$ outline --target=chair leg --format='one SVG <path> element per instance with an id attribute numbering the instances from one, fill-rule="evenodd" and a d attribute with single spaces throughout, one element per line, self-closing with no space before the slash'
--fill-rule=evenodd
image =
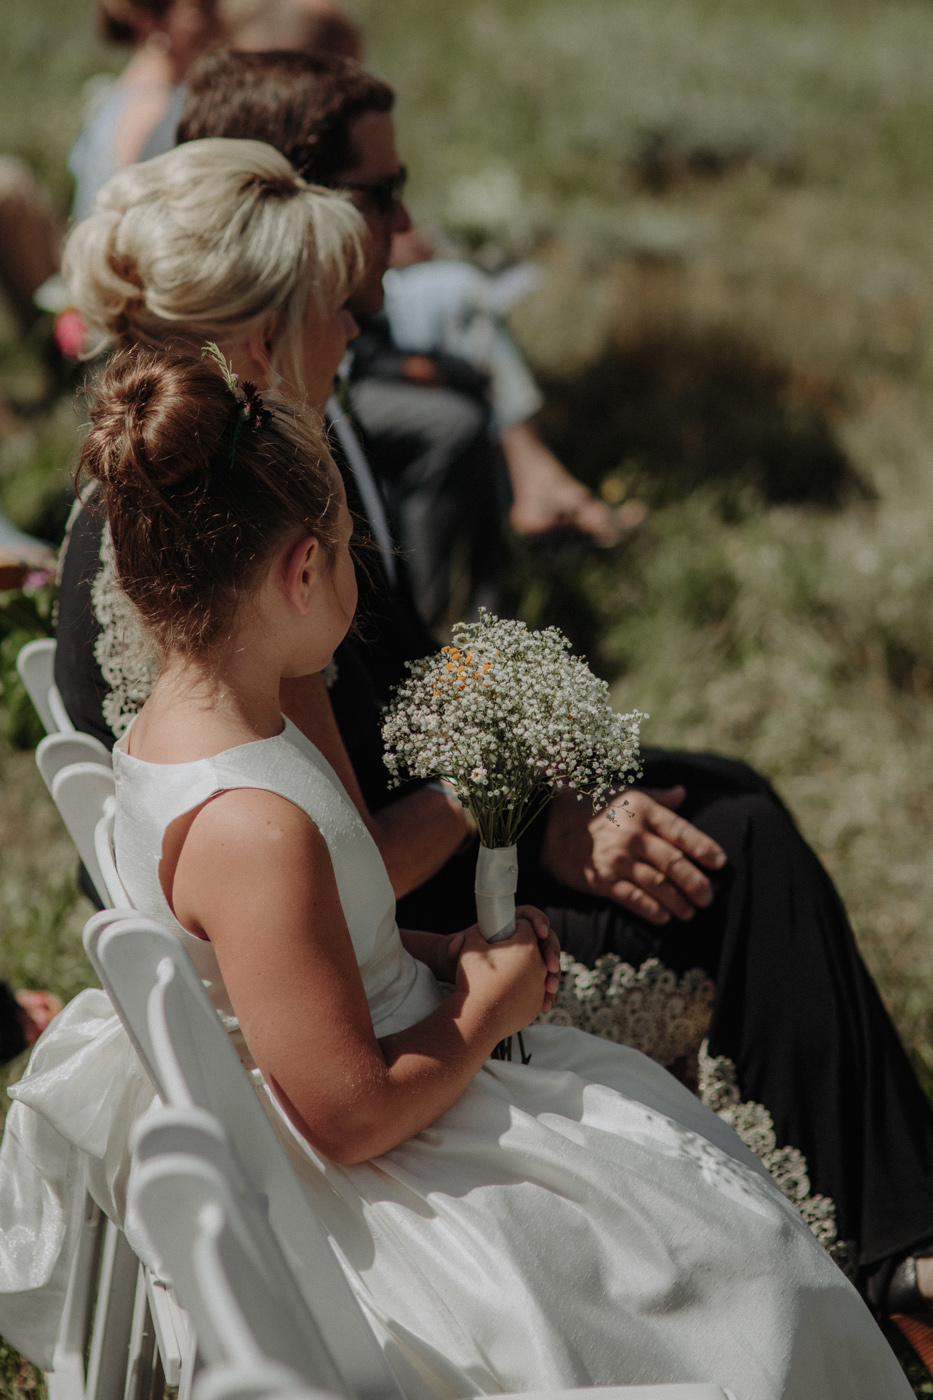
<path id="1" fill-rule="evenodd" d="M 123 1400 L 162 1400 L 165 1387 L 165 1378 L 156 1341 L 156 1330 L 150 1308 L 145 1266 L 140 1262 L 138 1269 Z"/>
<path id="2" fill-rule="evenodd" d="M 82 1229 L 77 1242 L 71 1268 L 61 1323 L 54 1353 L 54 1368 L 47 1376 L 48 1400 L 85 1400 L 85 1371 L 84 1360 L 88 1337 L 95 1278 L 98 1270 L 103 1230 L 101 1212 L 90 1196 L 85 1194 Z"/>
<path id="3" fill-rule="evenodd" d="M 87 1375 L 86 1400 L 124 1400 L 130 1342 L 133 1323 L 137 1278 L 139 1263 L 122 1231 L 108 1220 L 104 1232 L 104 1239 Z"/>
<path id="4" fill-rule="evenodd" d="M 146 1286 L 150 1312 L 155 1331 L 156 1341 L 167 1385 L 174 1388 L 180 1385 L 182 1371 L 188 1352 L 195 1349 L 195 1340 L 188 1316 L 180 1306 L 173 1292 L 163 1283 L 154 1278 L 146 1271 Z"/>
<path id="5" fill-rule="evenodd" d="M 181 1370 L 177 1400 L 191 1400 L 194 1381 L 204 1368 L 205 1364 L 203 1357 L 198 1352 L 193 1329 L 189 1326 L 189 1334 Z"/>

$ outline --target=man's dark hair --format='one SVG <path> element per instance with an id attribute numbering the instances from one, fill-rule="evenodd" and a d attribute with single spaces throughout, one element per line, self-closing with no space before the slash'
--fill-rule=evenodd
<path id="1" fill-rule="evenodd" d="M 384 82 L 351 62 L 332 55 L 274 51 L 259 53 L 215 51 L 196 63 L 186 77 L 187 99 L 177 131 L 177 144 L 206 137 L 254 139 L 266 142 L 284 155 L 308 182 L 330 186 L 338 173 L 352 168 L 357 159 L 348 130 L 354 119 L 366 111 L 390 112 L 394 104 L 394 91 Z"/>

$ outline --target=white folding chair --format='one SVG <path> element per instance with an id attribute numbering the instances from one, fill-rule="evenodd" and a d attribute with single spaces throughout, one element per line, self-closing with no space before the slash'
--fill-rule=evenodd
<path id="1" fill-rule="evenodd" d="M 54 777 L 61 770 L 76 763 L 86 762 L 95 763 L 107 769 L 112 769 L 112 760 L 110 752 L 100 740 L 88 734 L 75 730 L 70 732 L 47 734 L 39 743 L 35 751 L 36 764 L 51 794 Z"/>
<path id="2" fill-rule="evenodd" d="M 194 1320 L 206 1360 L 225 1369 L 229 1377 L 247 1370 L 260 1381 L 259 1395 L 270 1393 L 260 1376 L 263 1364 L 271 1362 L 280 1378 L 283 1366 L 296 1373 L 320 1399 L 321 1391 L 335 1392 L 326 1354 L 311 1319 L 302 1313 L 298 1290 L 263 1212 L 244 1185 L 220 1124 L 203 1111 L 186 1109 L 158 1114 L 142 1123 L 136 1135 L 136 1152 L 128 1196 L 172 1277 L 175 1288 Z M 620 1386 L 546 1392 L 551 1400 L 723 1400 L 725 1392 L 715 1385 L 677 1384 L 657 1386 Z M 545 1393 L 531 1392 L 514 1400 L 544 1400 Z M 217 1395 L 217 1382 L 208 1389 Z"/>
<path id="3" fill-rule="evenodd" d="M 49 1400 L 86 1400 L 86 1371 L 85 1360 L 95 1302 L 94 1285 L 98 1275 L 105 1222 L 101 1212 L 89 1195 L 84 1193 L 84 1217 L 71 1263 L 68 1285 L 53 1360 L 53 1367 L 46 1377 Z"/>
<path id="4" fill-rule="evenodd" d="M 108 799 L 113 802 L 115 795 L 115 782 L 112 768 L 97 761 L 84 761 L 63 766 L 54 774 L 51 784 L 52 796 L 71 838 L 103 904 L 110 904 L 110 895 L 96 851 L 95 836 L 97 824 L 104 814 Z"/>
<path id="5" fill-rule="evenodd" d="M 307 1386 L 296 1373 L 275 1363 L 266 1361 L 249 1367 L 227 1364 L 205 1367 L 199 1376 L 193 1392 L 194 1400 L 327 1400 L 327 1393 Z"/>
<path id="6" fill-rule="evenodd" d="M 115 910 L 126 911 L 132 910 L 133 906 L 117 871 L 113 842 L 113 835 L 115 816 L 115 797 L 108 796 L 104 802 L 102 811 L 96 823 L 94 831 L 94 848 L 108 897 L 110 907 Z"/>
<path id="7" fill-rule="evenodd" d="M 142 1221 L 181 1301 L 193 1319 L 203 1357 L 209 1361 L 251 1365 L 269 1357 L 294 1369 L 308 1384 L 350 1400 L 330 1350 L 299 1289 L 268 1220 L 262 1202 L 249 1187 L 217 1119 L 199 1109 L 168 1109 L 143 1121 L 135 1137 L 134 1184 L 128 1203 Z M 219 1230 L 215 1236 L 210 1218 L 217 1217 L 220 1207 Z"/>
<path id="8" fill-rule="evenodd" d="M 49 1400 L 149 1400 L 149 1390 L 164 1383 L 179 1387 L 179 1400 L 189 1400 L 196 1345 L 182 1313 L 163 1287 L 150 1277 L 134 1254 L 122 1231 L 102 1215 L 89 1195 L 85 1196 L 85 1218 L 76 1244 L 48 1386 Z M 114 808 L 114 780 L 109 751 L 93 737 L 76 732 L 46 736 L 37 749 L 37 763 L 103 903 L 131 907 L 117 875 L 109 840 L 104 840 L 105 858 L 103 871 L 96 855 L 95 838 L 98 823 L 110 831 Z M 88 755 L 88 761 L 68 762 L 75 755 Z"/>
<path id="9" fill-rule="evenodd" d="M 16 667 L 21 680 L 48 734 L 60 732 L 74 732 L 75 727 L 68 716 L 60 693 L 54 681 L 54 669 L 56 642 L 51 638 L 42 638 L 27 643 L 19 651 L 16 661 Z"/>
<path id="10" fill-rule="evenodd" d="M 360 1400 L 400 1400 L 400 1391 L 321 1226 L 302 1188 L 188 956 L 175 937 L 156 922 L 139 916 L 120 917 L 106 910 L 90 919 L 83 935 L 86 950 L 163 1102 L 176 1107 L 205 1109 L 222 1123 L 249 1191 L 268 1202 L 268 1219 L 308 1307 L 326 1341 L 339 1374 L 341 1391 Z"/>

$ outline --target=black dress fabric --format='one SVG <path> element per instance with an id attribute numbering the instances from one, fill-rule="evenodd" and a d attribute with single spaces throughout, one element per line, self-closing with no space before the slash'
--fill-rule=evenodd
<path id="1" fill-rule="evenodd" d="M 723 757 L 645 750 L 644 787 L 686 786 L 687 796 L 680 812 L 724 847 L 729 863 L 711 878 L 717 890 L 712 904 L 689 921 L 656 927 L 609 902 L 575 892 L 549 878 L 537 859 L 546 816 L 521 841 L 519 899 L 545 907 L 566 951 L 589 966 L 608 952 L 637 967 L 654 957 L 677 973 L 702 967 L 717 984 L 708 1050 L 733 1062 L 742 1099 L 764 1105 L 772 1117 L 778 1144 L 804 1152 L 812 1189 L 835 1202 L 839 1239 L 853 1242 L 860 1284 L 865 1290 L 905 1254 L 933 1247 L 933 1115 L 858 951 L 843 905 L 828 876 L 769 783 L 745 765 Z M 335 715 L 368 803 L 376 811 L 395 798 L 381 756 L 380 713 L 408 661 L 436 646 L 419 619 L 399 568 L 400 586 L 391 592 L 374 550 L 360 573 L 359 629 L 337 652 L 338 677 L 330 693 Z M 75 522 L 63 568 L 59 605 L 56 680 L 75 725 L 112 743 L 100 710 L 103 681 L 92 654 L 98 627 L 87 595 L 100 540 L 100 518 L 87 510 Z M 475 851 L 466 851 L 397 905 L 400 926 L 450 932 L 473 922 Z M 351 509 L 359 505 L 351 476 L 347 476 Z"/>
<path id="2" fill-rule="evenodd" d="M 0 1066 L 18 1056 L 26 1047 L 27 1043 L 19 1014 L 19 1006 L 13 989 L 6 982 L 0 982 Z"/>

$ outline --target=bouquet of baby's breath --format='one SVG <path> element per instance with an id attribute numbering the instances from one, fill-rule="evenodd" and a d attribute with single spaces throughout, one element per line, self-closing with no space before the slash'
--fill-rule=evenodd
<path id="1" fill-rule="evenodd" d="M 570 654 L 570 644 L 557 628 L 530 632 L 522 622 L 503 620 L 481 611 L 478 623 L 455 626 L 452 643 L 439 653 L 408 664 L 410 677 L 398 687 L 383 727 L 387 765 L 397 786 L 406 776 L 447 779 L 475 821 L 481 840 L 476 886 L 479 923 L 488 940 L 509 936 L 514 929 L 514 894 L 517 882 L 515 842 L 555 793 L 568 788 L 600 807 L 638 774 L 639 713 L 620 715 L 612 710 L 606 683 L 594 676 L 584 661 Z"/>

